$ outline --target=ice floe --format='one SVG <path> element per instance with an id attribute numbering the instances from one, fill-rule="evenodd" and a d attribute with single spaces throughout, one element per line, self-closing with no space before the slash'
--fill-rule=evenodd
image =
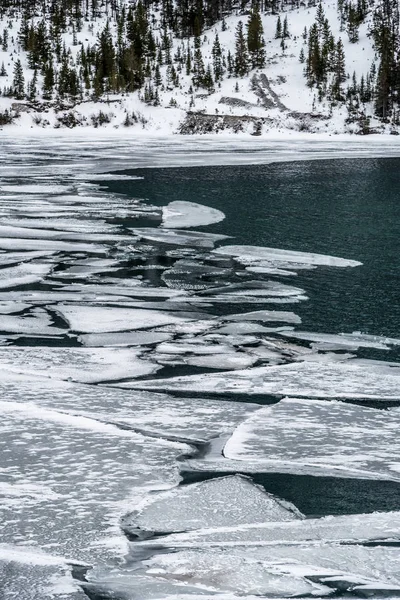
<path id="1" fill-rule="evenodd" d="M 400 463 L 400 446 L 397 442 L 397 433 L 400 423 L 400 412 L 398 408 L 385 411 L 334 401 L 303 400 L 286 398 L 277 404 L 262 408 L 237 428 L 224 447 L 224 456 L 228 459 L 245 462 L 245 470 L 253 471 L 280 471 L 296 473 L 318 474 L 377 479 L 399 479 Z"/>
<path id="2" fill-rule="evenodd" d="M 34 348 L 0 348 L 0 369 L 34 376 L 38 376 L 70 380 L 85 383 L 93 383 L 139 377 L 155 373 L 159 367 L 155 364 L 140 358 L 140 352 L 131 349 L 111 348 L 76 348 L 72 347 L 58 348 L 32 347 Z"/>
<path id="3" fill-rule="evenodd" d="M 42 281 L 53 269 L 53 265 L 47 264 L 34 263 L 30 262 L 22 265 L 0 269 L 0 289 L 7 289 Z"/>
<path id="4" fill-rule="evenodd" d="M 262 261 L 272 261 L 276 260 L 303 265 L 339 267 L 355 267 L 363 264 L 358 261 L 318 254 L 257 246 L 251 246 L 232 245 L 228 246 L 224 246 L 214 250 L 215 253 L 234 257 L 241 262 L 247 265 L 252 264 L 257 267 L 257 262 Z"/>
<path id="5" fill-rule="evenodd" d="M 237 525 L 256 522 L 285 521 L 291 521 L 302 517 L 294 506 L 283 502 L 264 491 L 248 479 L 242 476 L 234 475 L 179 487 L 175 489 L 160 493 L 148 498 L 132 514 L 127 516 L 123 522 L 124 529 L 140 537 L 146 533 L 183 531 L 205 527 L 219 527 L 230 524 Z"/>
<path id="6" fill-rule="evenodd" d="M 58 304 L 56 310 L 67 321 L 72 331 L 83 333 L 101 333 L 145 329 L 173 323 L 179 323 L 190 318 L 185 317 L 178 313 L 175 314 L 162 311 L 122 308 L 118 308 L 78 305 Z M 193 319 L 196 319 L 196 314 L 193 312 Z"/>
<path id="7" fill-rule="evenodd" d="M 152 380 L 136 383 L 137 387 L 145 389 L 187 392 L 198 392 L 222 394 L 269 394 L 279 396 L 297 396 L 315 398 L 341 398 L 366 399 L 388 401 L 400 401 L 400 369 L 384 365 L 353 364 L 349 361 L 343 362 L 331 361 L 308 361 L 291 364 L 265 367 L 256 367 L 250 370 L 227 372 L 222 376 L 215 374 L 183 376 L 167 379 Z"/>
<path id="8" fill-rule="evenodd" d="M 163 208 L 162 215 L 163 213 L 162 227 L 167 228 L 183 228 L 198 227 L 208 225 L 222 221 L 225 217 L 224 213 L 214 208 L 196 203 L 183 201 L 173 201 Z"/>
<path id="9" fill-rule="evenodd" d="M 147 227 L 149 228 L 137 228 L 131 229 L 132 233 L 140 238 L 157 243 L 208 249 L 214 248 L 215 243 L 224 239 L 227 239 L 228 236 L 220 234 L 205 233 L 201 232 L 183 231 L 170 229 L 166 230 Z"/>

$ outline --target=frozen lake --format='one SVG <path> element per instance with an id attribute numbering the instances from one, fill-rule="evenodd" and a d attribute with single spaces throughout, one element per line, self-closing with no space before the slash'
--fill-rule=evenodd
<path id="1" fill-rule="evenodd" d="M 298 141 L 247 142 L 198 140 L 82 140 L 52 137 L 47 139 L 1 140 L 0 159 L 0 596 L 5 599 L 140 600 L 256 597 L 399 596 L 400 490 L 400 316 L 398 300 L 400 223 L 398 206 L 400 153 L 390 140 Z"/>

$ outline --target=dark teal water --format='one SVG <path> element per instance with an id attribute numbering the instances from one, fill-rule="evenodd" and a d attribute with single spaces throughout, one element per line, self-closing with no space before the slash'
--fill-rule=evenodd
<path id="1" fill-rule="evenodd" d="M 147 198 L 151 203 L 162 205 L 175 200 L 199 202 L 222 210 L 226 215 L 225 221 L 202 229 L 234 236 L 231 243 L 257 245 L 321 253 L 363 261 L 363 267 L 346 269 L 325 268 L 303 273 L 289 280 L 306 290 L 310 300 L 294 307 L 303 320 L 302 328 L 314 331 L 337 332 L 359 330 L 367 334 L 400 336 L 400 159 L 346 159 L 251 166 L 203 167 L 134 170 L 134 174 L 143 176 L 144 180 L 110 182 L 109 189 L 135 197 Z"/>
<path id="2" fill-rule="evenodd" d="M 400 159 L 347 159 L 250 166 L 176 168 L 135 170 L 133 174 L 143 176 L 143 180 L 112 182 L 107 184 L 112 191 L 126 194 L 131 197 L 147 199 L 150 203 L 162 206 L 176 200 L 199 202 L 222 210 L 227 217 L 223 222 L 199 229 L 234 236 L 225 243 L 258 245 L 326 254 L 362 261 L 363 266 L 356 268 L 322 268 L 301 272 L 298 276 L 283 280 L 304 288 L 310 300 L 296 305 L 285 305 L 283 309 L 292 309 L 302 317 L 304 330 L 335 333 L 359 330 L 365 333 L 400 337 Z M 268 491 L 293 502 L 308 516 L 398 510 L 399 485 L 395 483 L 269 473 L 253 474 L 253 479 Z M 359 350 L 358 355 L 400 361 L 400 348 L 391 352 Z M 190 471 L 183 473 L 183 484 L 219 475 L 217 473 L 194 473 Z M 232 312 L 260 309 L 262 305 L 235 305 L 218 309 Z"/>

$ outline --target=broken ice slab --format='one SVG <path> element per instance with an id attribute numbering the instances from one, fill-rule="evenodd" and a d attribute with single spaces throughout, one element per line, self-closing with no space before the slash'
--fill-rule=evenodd
<path id="1" fill-rule="evenodd" d="M 0 568 L 1 594 L 2 600 L 57 600 L 83 600 L 87 597 L 72 576 L 72 567 L 61 557 L 48 554 L 35 547 L 0 544 Z"/>
<path id="2" fill-rule="evenodd" d="M 44 196 L 50 194 L 60 194 L 69 191 L 70 187 L 66 185 L 58 184 L 50 184 L 43 183 L 39 184 L 25 184 L 3 185 L 0 186 L 0 192 L 14 193 L 23 194 L 30 194 L 34 195 L 38 194 Z"/>
<path id="3" fill-rule="evenodd" d="M 221 370 L 225 370 L 244 369 L 253 366 L 260 358 L 256 356 L 242 352 L 231 352 L 229 353 L 224 353 L 212 356 L 212 355 L 188 357 L 184 359 L 184 363 L 193 366 Z"/>
<path id="4" fill-rule="evenodd" d="M 166 230 L 147 227 L 149 228 L 137 228 L 131 229 L 132 233 L 142 239 L 158 243 L 210 249 L 214 248 L 215 243 L 224 239 L 227 239 L 227 235 L 198 232 L 175 230 L 171 229 Z"/>
<path id="5" fill-rule="evenodd" d="M 158 332 L 137 331 L 133 332 L 108 333 L 92 334 L 84 334 L 79 336 L 79 341 L 86 347 L 100 347 L 123 346 L 138 346 L 151 345 L 172 339 L 172 334 Z"/>
<path id="6" fill-rule="evenodd" d="M 40 377 L 1 370 L 0 375 L 0 396 L 16 403 L 35 402 L 45 408 L 50 408 L 68 414 L 85 416 L 98 421 L 120 425 L 132 430 L 145 432 L 156 437 L 184 440 L 188 439 L 203 443 L 219 436 L 230 434 L 237 425 L 258 407 L 251 403 L 222 402 L 204 399 L 176 398 L 163 394 L 157 394 L 146 392 L 133 392 L 113 387 L 82 385 L 61 380 Z"/>
<path id="7" fill-rule="evenodd" d="M 123 348 L 82 348 L 68 347 L 58 348 L 52 347 L 48 348 L 42 346 L 38 347 L 22 347 L 0 348 L 0 370 L 7 371 L 35 376 L 69 380 L 84 383 L 94 383 L 139 377 L 155 373 L 160 367 L 154 363 L 140 358 L 140 352 L 132 349 Z"/>
<path id="8" fill-rule="evenodd" d="M 0 314 L 4 315 L 13 314 L 29 309 L 32 305 L 25 303 L 21 302 L 7 301 L 1 301 L 0 299 Z"/>
<path id="9" fill-rule="evenodd" d="M 301 324 L 301 318 L 293 312 L 285 311 L 258 310 L 245 313 L 240 313 L 228 315 L 221 317 L 221 320 L 239 322 L 245 321 L 268 322 L 286 322 L 296 324 Z"/>
<path id="10" fill-rule="evenodd" d="M 296 263 L 304 265 L 326 266 L 337 267 L 355 267 L 363 264 L 357 261 L 325 255 L 296 251 L 287 250 L 257 246 L 234 245 L 224 246 L 214 250 L 215 253 L 234 257 L 239 261 L 243 261 L 248 265 L 251 261 L 255 262 L 269 260 L 281 260 L 290 263 Z"/>
<path id="11" fill-rule="evenodd" d="M 319 543 L 330 544 L 335 542 L 346 544 L 390 543 L 400 541 L 400 512 L 377 512 L 369 514 L 363 514 L 331 516 L 287 522 L 257 523 L 233 526 L 204 528 L 194 531 L 172 534 L 162 539 L 167 547 L 208 547 L 221 546 L 268 547 L 283 545 L 293 546 L 299 544 L 309 544 L 313 547 Z"/>
<path id="12" fill-rule="evenodd" d="M 146 286 L 138 279 L 132 279 L 128 280 L 122 279 L 117 279 L 105 282 L 105 278 L 102 278 L 103 283 L 94 283 L 90 284 L 76 283 L 75 282 L 68 285 L 63 285 L 59 289 L 65 292 L 74 293 L 77 300 L 79 295 L 108 295 L 123 296 L 137 298 L 148 297 L 161 299 L 164 298 L 168 299 L 176 297 L 178 302 L 181 294 L 180 290 L 172 290 L 168 288 L 162 288 Z"/>
<path id="13" fill-rule="evenodd" d="M 217 209 L 196 203 L 184 201 L 174 201 L 163 207 L 162 214 L 163 214 L 162 227 L 167 228 L 187 228 L 204 226 L 219 222 L 225 219 L 224 213 Z"/>
<path id="14" fill-rule="evenodd" d="M 117 225 L 107 223 L 101 219 L 92 219 L 88 218 L 82 219 L 70 217 L 72 218 L 39 218 L 31 217 L 29 218 L 2 218 L 0 222 L 2 226 L 7 226 L 25 228 L 57 230 L 74 232 L 79 233 L 101 233 L 118 232 L 121 228 Z"/>
<path id="15" fill-rule="evenodd" d="M 255 322 L 233 322 L 215 329 L 215 332 L 221 334 L 234 335 L 238 334 L 243 335 L 247 335 L 267 333 L 277 333 L 283 331 L 291 331 L 294 329 L 291 327 L 266 327 Z"/>
<path id="16" fill-rule="evenodd" d="M 26 394 L 23 386 L 16 386 L 14 391 L 19 401 L 0 401 L 0 468 L 3 478 L 12 485 L 25 487 L 27 495 L 31 486 L 40 486 L 46 490 L 46 502 L 25 502 L 23 496 L 16 497 L 11 507 L 0 505 L 3 543 L 23 544 L 29 542 L 72 560 L 77 560 L 91 563 L 109 559 L 126 552 L 126 545 L 119 529 L 119 517 L 151 489 L 158 489 L 176 485 L 179 479 L 176 460 L 179 455 L 190 450 L 187 445 L 154 439 L 101 422 L 89 416 L 75 416 L 32 403 L 31 398 L 41 399 L 42 385 L 31 378 L 30 389 L 27 377 Z M 106 543 L 110 536 L 117 536 L 114 546 Z M 53 399 L 57 399 L 57 387 L 53 387 Z"/>
<path id="17" fill-rule="evenodd" d="M 123 331 L 127 331 L 150 328 L 162 325 L 178 323 L 186 320 L 190 320 L 190 317 L 186 317 L 181 314 L 170 313 L 162 311 L 123 308 L 119 308 L 65 304 L 58 304 L 56 308 L 57 312 L 67 321 L 71 330 L 81 333 L 101 333 Z M 197 319 L 197 314 L 193 313 L 193 319 Z"/>
<path id="18" fill-rule="evenodd" d="M 359 332 L 334 334 L 318 333 L 302 331 L 294 331 L 292 332 L 281 332 L 280 335 L 290 338 L 300 339 L 312 342 L 331 345 L 333 347 L 352 348 L 356 349 L 360 347 L 372 348 L 386 350 L 390 350 L 389 345 L 400 345 L 400 339 L 396 339 L 382 336 L 376 336 L 365 334 Z"/>
<path id="19" fill-rule="evenodd" d="M 217 527 L 276 521 L 291 521 L 303 517 L 292 504 L 284 502 L 265 492 L 248 478 L 237 475 L 233 475 L 183 486 L 150 496 L 144 500 L 142 505 L 137 507 L 135 511 L 123 519 L 123 528 L 131 534 L 141 537 L 152 532 L 166 532 L 183 531 L 208 527 Z"/>
<path id="20" fill-rule="evenodd" d="M 224 372 L 223 376 L 215 374 L 183 376 L 167 379 L 151 380 L 133 383 L 131 387 L 164 391 L 197 392 L 220 394 L 266 394 L 280 396 L 319 398 L 342 398 L 400 402 L 400 369 L 376 364 L 354 364 L 350 361 L 342 362 L 328 362 L 308 361 L 276 366 L 258 367 L 249 370 Z"/>
<path id="21" fill-rule="evenodd" d="M 168 554 L 160 554 L 142 562 L 135 570 L 131 567 L 116 569 L 98 569 L 88 575 L 95 585 L 94 590 L 108 590 L 111 597 L 120 597 L 129 600 L 140 597 L 144 600 L 159 600 L 167 598 L 180 599 L 203 599 L 219 598 L 223 600 L 233 600 L 237 597 L 254 600 L 260 596 L 269 598 L 320 597 L 329 595 L 333 592 L 329 587 L 305 579 L 301 573 L 284 573 L 284 566 L 240 553 L 222 549 L 218 551 L 184 551 Z"/>
<path id="22" fill-rule="evenodd" d="M 0 290 L 41 282 L 52 270 L 54 265 L 48 264 L 43 264 L 31 262 L 17 266 L 0 269 Z"/>
<path id="23" fill-rule="evenodd" d="M 330 402 L 314 400 L 291 399 L 287 398 L 271 406 L 263 407 L 248 419 L 238 426 L 224 447 L 224 456 L 229 459 L 243 463 L 243 471 L 267 471 L 309 474 L 326 474 L 344 477 L 350 477 L 400 480 L 400 447 L 397 434 L 400 424 L 400 408 L 394 408 L 386 411 L 335 401 Z"/>
<path id="24" fill-rule="evenodd" d="M 0 254 L 0 267 L 28 262 L 35 259 L 46 258 L 50 257 L 54 254 L 52 252 L 44 251 L 39 251 L 37 252 L 33 251 L 31 252 L 5 252 Z"/>
<path id="25" fill-rule="evenodd" d="M 61 252 L 83 252 L 91 254 L 106 254 L 107 250 L 106 248 L 100 245 L 77 242 L 69 242 L 57 240 L 37 239 L 4 238 L 3 238 L 0 238 L 0 249 L 14 251 L 38 251 Z"/>
<path id="26" fill-rule="evenodd" d="M 0 331 L 6 333 L 45 336 L 52 336 L 65 335 L 68 330 L 53 326 L 53 321 L 48 313 L 44 310 L 38 309 L 34 314 L 30 314 L 23 316 L 17 316 L 8 314 L 0 313 Z M 15 307 L 19 307 L 17 303 Z"/>

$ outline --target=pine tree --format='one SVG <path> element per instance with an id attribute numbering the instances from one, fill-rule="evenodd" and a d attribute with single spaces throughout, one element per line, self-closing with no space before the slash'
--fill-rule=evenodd
<path id="1" fill-rule="evenodd" d="M 275 39 L 280 39 L 282 36 L 282 25 L 280 16 L 278 16 L 277 22 L 276 24 Z"/>
<path id="2" fill-rule="evenodd" d="M 334 100 L 339 101 L 343 101 L 344 99 L 342 85 L 346 80 L 345 57 L 344 49 L 343 44 L 341 39 L 339 37 L 336 47 L 335 51 L 334 66 L 334 74 L 331 89 L 331 95 Z"/>
<path id="3" fill-rule="evenodd" d="M 194 52 L 193 75 L 192 79 L 194 87 L 202 87 L 204 83 L 205 71 L 204 63 L 201 48 L 201 41 L 199 37 L 196 37 L 194 44 L 195 48 Z"/>
<path id="4" fill-rule="evenodd" d="M 234 72 L 236 77 L 243 77 L 247 75 L 249 71 L 249 62 L 246 42 L 243 31 L 243 25 L 242 21 L 239 21 L 236 28 L 235 37 L 235 51 Z"/>
<path id="5" fill-rule="evenodd" d="M 254 5 L 250 13 L 250 14 L 247 26 L 247 44 L 251 62 L 251 66 L 253 69 L 258 68 L 263 68 L 265 65 L 265 42 L 263 36 L 264 32 L 259 9 L 258 5 Z"/>
<path id="6" fill-rule="evenodd" d="M 22 65 L 20 59 L 17 59 L 14 68 L 13 90 L 13 94 L 16 99 L 20 100 L 24 99 L 25 95 L 25 82 L 23 70 Z"/>
<path id="7" fill-rule="evenodd" d="M 290 38 L 287 16 L 286 15 L 284 21 L 283 26 L 282 37 L 285 39 Z"/>
<path id="8" fill-rule="evenodd" d="M 4 62 L 3 61 L 1 66 L 0 73 L 0 77 L 5 77 L 7 76 L 7 72 L 5 68 Z"/>
<path id="9" fill-rule="evenodd" d="M 43 92 L 43 98 L 46 100 L 51 100 L 53 94 L 55 82 L 53 63 L 49 62 L 44 69 Z"/>
<path id="10" fill-rule="evenodd" d="M 221 81 L 223 77 L 224 71 L 222 56 L 222 51 L 218 35 L 217 33 L 212 47 L 213 67 L 214 77 L 216 82 Z"/>

